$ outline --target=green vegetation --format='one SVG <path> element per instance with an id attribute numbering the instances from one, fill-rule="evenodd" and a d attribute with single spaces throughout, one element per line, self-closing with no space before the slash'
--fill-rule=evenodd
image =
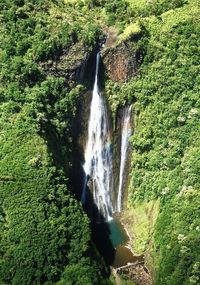
<path id="1" fill-rule="evenodd" d="M 123 32 L 120 36 L 120 41 L 124 41 L 132 37 L 136 36 L 140 34 L 142 30 L 141 31 L 140 23 L 138 22 L 134 23 L 133 23 L 127 26 Z"/>
<path id="2" fill-rule="evenodd" d="M 1 155 L 0 172 L 0 199 L 0 225 L 1 231 L 0 240 L 1 244 L 0 275 L 0 279 L 8 284 L 54 284 L 59 278 L 65 266 L 71 267 L 71 274 L 75 274 L 77 278 L 76 267 L 79 266 L 84 268 L 85 260 L 87 260 L 87 269 L 98 279 L 101 285 L 102 277 L 106 272 L 98 263 L 95 267 L 96 261 L 96 255 L 93 251 L 90 240 L 89 222 L 81 207 L 70 194 L 66 187 L 66 179 L 61 168 L 56 167 L 44 141 L 38 135 L 34 122 L 30 117 L 31 110 L 29 104 L 25 105 L 19 110 L 16 103 L 11 101 L 2 104 L 3 110 L 1 120 L 1 124 L 4 128 L 1 133 L 1 144 L 0 151 Z M 90 283 L 87 281 L 80 283 L 75 279 L 76 284 L 92 284 L 93 277 L 89 276 Z M 80 275 L 84 278 L 84 272 L 80 271 Z M 103 275 L 99 277 L 99 270 Z"/>
<path id="3" fill-rule="evenodd" d="M 173 1 L 165 0 L 143 0 L 139 1 L 135 0 L 128 0 L 126 1 L 130 4 L 129 8 L 134 16 L 143 18 L 146 17 L 153 15 L 158 16 L 162 14 L 164 12 L 173 9 L 181 7 L 189 1 L 183 0 L 171 0 Z"/>
<path id="4" fill-rule="evenodd" d="M 131 50 L 140 49 L 139 69 L 136 77 L 122 85 L 106 80 L 106 92 L 111 108 L 114 114 L 119 106 L 134 102 L 134 133 L 131 139 L 133 153 L 132 157 L 128 203 L 130 210 L 129 214 L 139 217 L 132 230 L 137 234 L 136 249 L 141 252 L 151 248 L 155 270 L 155 285 L 186 285 L 199 284 L 200 278 L 199 216 L 200 202 L 199 192 L 200 152 L 199 143 L 200 139 L 199 120 L 200 116 L 199 83 L 200 9 L 198 0 L 155 0 L 149 1 L 125 0 L 84 0 L 57 1 L 53 0 L 0 0 L 0 194 L 0 284 L 25 285 L 43 284 L 74 285 L 113 284 L 108 279 L 108 270 L 92 243 L 89 222 L 80 205 L 67 187 L 72 158 L 73 122 L 85 87 L 74 83 L 70 76 L 81 63 L 85 56 L 93 51 L 104 27 L 113 26 L 118 31 L 119 41 L 127 41 Z M 155 209 L 151 212 L 151 206 L 155 204 Z"/>
<path id="5" fill-rule="evenodd" d="M 81 206 L 67 188 L 67 181 L 71 164 L 73 122 L 79 101 L 84 89 L 82 85 L 71 89 L 66 78 L 51 74 L 50 70 L 45 69 L 45 64 L 54 62 L 66 51 L 72 49 L 71 55 L 73 55 L 73 45 L 79 45 L 81 51 L 78 60 L 82 60 L 85 55 L 82 50 L 91 51 L 96 43 L 96 38 L 99 33 L 99 28 L 93 21 L 92 13 L 87 13 L 88 8 L 79 2 L 73 4 L 54 1 L 27 1 L 19 0 L 11 1 L 0 1 L 0 80 L 1 84 L 0 91 L 0 284 L 26 285 L 41 284 L 74 284 L 78 285 L 109 284 L 108 278 L 108 271 L 91 241 L 89 221 Z M 63 61 L 64 68 L 70 71 L 77 56 L 76 53 L 72 61 Z M 86 12 L 83 17 L 84 8 Z"/>
<path id="6" fill-rule="evenodd" d="M 135 12 L 135 16 L 146 29 L 146 33 L 140 41 L 147 47 L 137 77 L 128 83 L 122 85 L 114 84 L 112 89 L 111 83 L 107 82 L 108 94 L 114 94 L 114 98 L 110 95 L 110 99 L 116 108 L 127 100 L 131 102 L 136 100 L 134 112 L 134 133 L 131 139 L 133 151 L 131 166 L 131 179 L 128 202 L 133 211 L 148 201 L 160 199 L 160 211 L 149 247 L 153 250 L 153 259 L 155 263 L 155 284 L 161 285 L 199 284 L 200 280 L 199 270 L 200 258 L 199 235 L 199 189 L 200 185 L 199 174 L 200 167 L 199 160 L 200 150 L 199 146 L 200 136 L 199 121 L 200 111 L 199 88 L 200 84 L 199 77 L 199 40 L 200 26 L 199 17 L 200 9 L 198 1 L 191 0 L 186 3 L 182 1 L 158 1 L 146 2 L 130 1 L 130 6 Z M 136 235 L 141 233 L 141 225 L 139 221 L 134 231 Z M 158 3 L 162 9 L 154 9 Z M 143 243 L 147 240 L 144 233 Z M 141 218 L 146 214 L 144 209 Z"/>
<path id="7" fill-rule="evenodd" d="M 131 205 L 123 212 L 122 217 L 122 221 L 125 225 L 128 230 L 129 234 L 133 237 L 131 247 L 132 245 L 133 250 L 138 254 L 142 254 L 148 249 L 149 243 L 153 234 L 155 225 L 159 212 L 159 200 L 155 200 L 157 201 L 148 201 L 150 202 L 145 201 L 140 203 L 133 206 Z"/>

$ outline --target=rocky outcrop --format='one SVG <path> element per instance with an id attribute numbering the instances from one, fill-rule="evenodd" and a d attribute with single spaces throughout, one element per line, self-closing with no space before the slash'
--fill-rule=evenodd
<path id="1" fill-rule="evenodd" d="M 135 44 L 131 42 L 121 42 L 121 43 L 114 47 L 108 48 L 103 51 L 102 54 L 103 61 L 106 73 L 109 79 L 110 79 L 115 82 L 121 83 L 126 82 L 136 75 L 138 66 L 139 51 L 137 49 Z"/>
<path id="2" fill-rule="evenodd" d="M 49 60 L 44 62 L 39 63 L 43 68 L 46 73 L 46 74 L 57 77 L 62 77 L 66 79 L 67 86 L 68 85 L 72 87 L 77 83 L 82 83 L 87 65 L 91 54 L 81 43 L 77 43 L 73 45 L 72 45 L 68 48 L 63 50 L 61 54 L 58 58 Z"/>
<path id="3" fill-rule="evenodd" d="M 138 285 L 152 285 L 152 280 L 147 268 L 145 267 L 144 262 L 138 262 L 134 263 L 131 263 L 125 266 L 115 269 L 115 275 L 117 274 L 125 276 L 130 280 L 134 280 L 134 282 Z"/>

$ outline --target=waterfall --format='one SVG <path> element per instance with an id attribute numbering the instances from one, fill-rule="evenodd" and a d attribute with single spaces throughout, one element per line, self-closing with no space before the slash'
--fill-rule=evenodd
<path id="1" fill-rule="evenodd" d="M 85 162 L 83 167 L 85 174 L 85 179 L 83 187 L 82 195 L 81 199 L 82 203 L 86 203 L 86 192 L 89 180 L 91 182 L 93 190 L 93 198 L 94 202 L 98 209 L 99 213 L 103 216 L 106 221 L 110 220 L 112 217 L 113 207 L 112 209 L 111 195 L 113 182 L 112 179 L 113 175 L 112 170 L 112 161 L 111 140 L 109 130 L 108 118 L 106 106 L 104 99 L 101 94 L 98 85 L 98 75 L 100 58 L 100 54 L 98 52 L 96 59 L 96 64 L 95 81 L 93 89 L 91 105 L 90 106 L 90 113 L 88 127 L 88 138 L 84 155 L 85 157 Z"/>
<path id="2" fill-rule="evenodd" d="M 124 181 L 125 168 L 127 159 L 127 155 L 129 143 L 129 138 L 131 134 L 131 128 L 130 124 L 131 116 L 131 110 L 132 106 L 129 106 L 128 108 L 127 106 L 123 114 L 122 123 L 121 143 L 121 154 L 120 163 L 119 182 L 118 192 L 117 201 L 117 212 L 121 212 L 122 204 L 122 197 Z"/>

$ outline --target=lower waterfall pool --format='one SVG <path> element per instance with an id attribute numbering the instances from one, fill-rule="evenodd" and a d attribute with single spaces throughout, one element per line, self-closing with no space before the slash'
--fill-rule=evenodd
<path id="1" fill-rule="evenodd" d="M 129 238 L 123 226 L 117 218 L 114 218 L 108 222 L 104 223 L 98 224 L 93 225 L 93 237 L 96 245 L 100 253 L 108 264 L 115 268 L 119 268 L 119 267 L 127 265 L 129 263 L 139 262 L 143 261 L 143 256 L 138 256 L 133 254 L 133 253 L 127 245 L 128 245 Z"/>
<path id="2" fill-rule="evenodd" d="M 109 237 L 114 248 L 115 248 L 120 245 L 127 243 L 129 239 L 127 234 L 124 228 L 117 218 L 114 218 L 108 222 L 107 223 L 110 231 L 109 236 Z"/>

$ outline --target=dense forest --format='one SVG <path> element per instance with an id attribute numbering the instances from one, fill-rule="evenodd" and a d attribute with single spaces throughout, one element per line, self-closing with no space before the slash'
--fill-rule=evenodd
<path id="1" fill-rule="evenodd" d="M 130 166 L 128 194 L 125 208 L 126 216 L 140 211 L 140 221 L 136 225 L 129 224 L 131 230 L 137 229 L 136 238 L 133 246 L 135 251 L 147 255 L 147 261 L 155 285 L 191 285 L 200 283 L 200 176 L 200 99 L 199 95 L 200 77 L 199 49 L 200 45 L 200 4 L 198 0 L 65 0 L 0 0 L 0 175 L 0 285 L 30 285 L 90 285 L 115 284 L 108 266 L 97 250 L 91 236 L 90 222 L 80 202 L 80 198 L 69 181 L 73 160 L 74 132 L 74 124 L 83 95 L 91 86 L 87 76 L 80 76 L 83 65 L 97 50 L 101 41 L 110 30 L 115 30 L 115 39 L 112 43 L 111 52 L 115 53 L 115 49 L 124 43 L 133 54 L 137 53 L 136 61 L 137 71 L 124 82 L 113 81 L 106 72 L 104 77 L 105 95 L 114 119 L 119 108 L 129 103 L 133 103 L 133 133 L 130 139 L 132 152 Z M 149 203 L 159 205 L 153 221 L 140 223 Z"/>

